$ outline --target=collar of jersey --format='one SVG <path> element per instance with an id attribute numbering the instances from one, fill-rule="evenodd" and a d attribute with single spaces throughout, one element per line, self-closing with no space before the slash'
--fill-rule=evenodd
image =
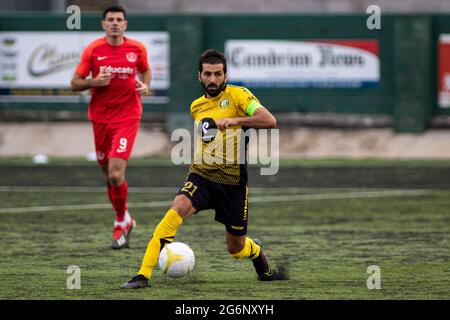
<path id="1" fill-rule="evenodd" d="M 105 35 L 104 39 L 104 43 L 108 46 L 112 48 L 119 48 L 124 45 L 125 45 L 126 41 L 127 43 L 127 39 L 124 35 L 123 38 L 124 40 L 122 44 L 117 46 L 112 45 L 108 43 L 107 38 Z"/>

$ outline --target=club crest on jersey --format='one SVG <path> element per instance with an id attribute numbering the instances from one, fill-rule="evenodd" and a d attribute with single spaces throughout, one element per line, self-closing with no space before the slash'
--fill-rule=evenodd
<path id="1" fill-rule="evenodd" d="M 228 107 L 229 105 L 229 100 L 227 99 L 223 100 L 220 102 L 220 108 L 224 109 Z"/>
<path id="2" fill-rule="evenodd" d="M 126 54 L 126 57 L 129 62 L 135 62 L 137 59 L 137 54 L 133 52 L 130 52 Z"/>

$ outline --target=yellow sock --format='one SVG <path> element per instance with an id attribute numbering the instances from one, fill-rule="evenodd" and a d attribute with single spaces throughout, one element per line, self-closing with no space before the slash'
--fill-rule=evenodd
<path id="1" fill-rule="evenodd" d="M 165 243 L 169 243 L 173 241 L 176 234 L 177 229 L 183 222 L 183 221 L 179 214 L 174 210 L 170 209 L 155 229 L 152 237 L 148 244 L 140 269 L 138 273 L 144 276 L 149 279 L 152 275 L 153 268 L 157 263 L 160 251 Z"/>
<path id="2" fill-rule="evenodd" d="M 250 238 L 246 237 L 245 239 L 245 243 L 244 248 L 239 252 L 234 254 L 230 254 L 235 258 L 238 259 L 243 258 L 247 258 L 254 259 L 258 257 L 260 253 L 261 249 L 261 247 L 257 244 Z"/>

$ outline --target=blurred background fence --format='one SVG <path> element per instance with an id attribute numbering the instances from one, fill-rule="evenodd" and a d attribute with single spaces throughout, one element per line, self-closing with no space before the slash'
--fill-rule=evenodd
<path id="1" fill-rule="evenodd" d="M 144 122 L 161 122 L 169 129 L 191 126 L 189 103 L 201 94 L 201 88 L 197 80 L 198 58 L 201 52 L 211 47 L 226 51 L 229 63 L 229 82 L 247 86 L 278 117 L 280 125 L 327 127 L 388 128 L 397 133 L 420 133 L 429 128 L 450 128 L 450 1 L 433 0 L 427 1 L 404 0 L 384 1 L 345 0 L 221 1 L 196 0 L 192 1 L 21 1 L 0 4 L 0 37 L 2 49 L 2 59 L 0 83 L 0 112 L 2 121 L 31 120 L 85 120 L 88 98 L 85 94 L 79 95 L 69 90 L 69 81 L 80 54 L 89 37 L 102 36 L 100 22 L 102 8 L 113 3 L 123 5 L 129 10 L 129 26 L 127 31 L 132 38 L 135 31 L 149 37 L 147 43 L 154 76 L 152 96 L 144 98 Z M 66 7 L 72 4 L 80 5 L 81 13 L 81 29 L 68 30 Z M 381 10 L 380 28 L 369 29 L 367 8 L 375 3 Z M 45 77 L 59 73 L 59 80 L 46 81 Z M 52 68 L 52 63 L 62 65 L 46 73 L 46 68 Z"/>

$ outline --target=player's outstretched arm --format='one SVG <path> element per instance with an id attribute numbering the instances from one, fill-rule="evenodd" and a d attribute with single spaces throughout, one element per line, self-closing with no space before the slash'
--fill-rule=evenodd
<path id="1" fill-rule="evenodd" d="M 276 118 L 266 109 L 261 107 L 255 110 L 253 116 L 243 117 L 226 118 L 220 119 L 216 122 L 217 128 L 220 130 L 224 130 L 232 126 L 238 125 L 241 126 L 258 129 L 267 128 L 267 129 L 276 127 Z"/>
<path id="2" fill-rule="evenodd" d="M 73 91 L 83 91 L 94 87 L 98 87 L 105 86 L 109 85 L 111 78 L 111 74 L 109 73 L 100 72 L 95 78 L 91 79 L 84 79 L 86 78 L 81 76 L 77 73 L 74 73 L 74 74 L 71 81 L 71 87 Z"/>

